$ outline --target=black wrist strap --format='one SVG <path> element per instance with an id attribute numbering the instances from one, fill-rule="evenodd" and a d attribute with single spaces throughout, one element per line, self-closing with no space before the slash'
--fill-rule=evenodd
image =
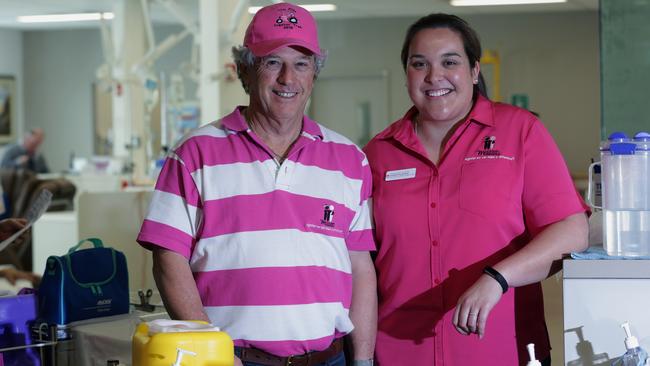
<path id="1" fill-rule="evenodd" d="M 484 273 L 491 277 L 498 282 L 502 289 L 503 294 L 504 293 L 508 290 L 509 286 L 505 278 L 496 270 L 492 267 L 490 266 L 486 266 L 483 271 L 483 273 Z"/>

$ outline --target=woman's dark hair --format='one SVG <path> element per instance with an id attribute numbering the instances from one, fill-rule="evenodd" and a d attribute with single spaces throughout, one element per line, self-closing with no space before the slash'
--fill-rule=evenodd
<path id="1" fill-rule="evenodd" d="M 454 15 L 441 13 L 433 13 L 419 19 L 408 28 L 403 44 L 401 52 L 401 59 L 404 70 L 406 70 L 410 45 L 413 39 L 417 33 L 425 29 L 447 28 L 459 34 L 463 42 L 464 50 L 467 55 L 470 62 L 470 67 L 474 66 L 476 62 L 479 62 L 482 54 L 480 41 L 477 34 L 466 21 L 459 17 Z M 479 82 L 475 87 L 476 91 L 487 97 L 486 89 L 482 74 L 479 74 Z"/>

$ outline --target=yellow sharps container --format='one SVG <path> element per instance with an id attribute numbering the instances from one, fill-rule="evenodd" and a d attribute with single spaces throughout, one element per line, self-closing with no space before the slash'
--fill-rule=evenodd
<path id="1" fill-rule="evenodd" d="M 194 322 L 158 319 L 151 322 L 142 322 L 137 327 L 132 342 L 132 366 L 234 366 L 234 345 L 228 334 L 205 322 L 193 321 Z"/>

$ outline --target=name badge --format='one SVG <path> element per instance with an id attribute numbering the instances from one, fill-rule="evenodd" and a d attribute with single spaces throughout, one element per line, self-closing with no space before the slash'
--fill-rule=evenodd
<path id="1" fill-rule="evenodd" d="M 415 177 L 416 175 L 416 168 L 411 168 L 407 169 L 403 169 L 399 170 L 387 171 L 385 177 L 385 181 L 393 181 L 397 180 L 410 179 Z"/>

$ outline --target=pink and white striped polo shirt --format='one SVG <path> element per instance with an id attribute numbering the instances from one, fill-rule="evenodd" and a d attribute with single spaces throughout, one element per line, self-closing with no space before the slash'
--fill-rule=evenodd
<path id="1" fill-rule="evenodd" d="M 223 119 L 193 131 L 170 154 L 158 179 L 149 210 L 138 237 L 138 242 L 146 247 L 160 246 L 188 257 L 205 310 L 213 323 L 228 332 L 238 346 L 253 346 L 281 356 L 326 349 L 334 338 L 350 332 L 354 328 L 348 315 L 352 290 L 351 266 L 348 251 L 374 251 L 368 199 L 371 192 L 371 176 L 367 160 L 362 151 L 346 138 L 304 117 L 302 133 L 279 168 L 264 144 L 248 127 L 239 108 Z"/>

